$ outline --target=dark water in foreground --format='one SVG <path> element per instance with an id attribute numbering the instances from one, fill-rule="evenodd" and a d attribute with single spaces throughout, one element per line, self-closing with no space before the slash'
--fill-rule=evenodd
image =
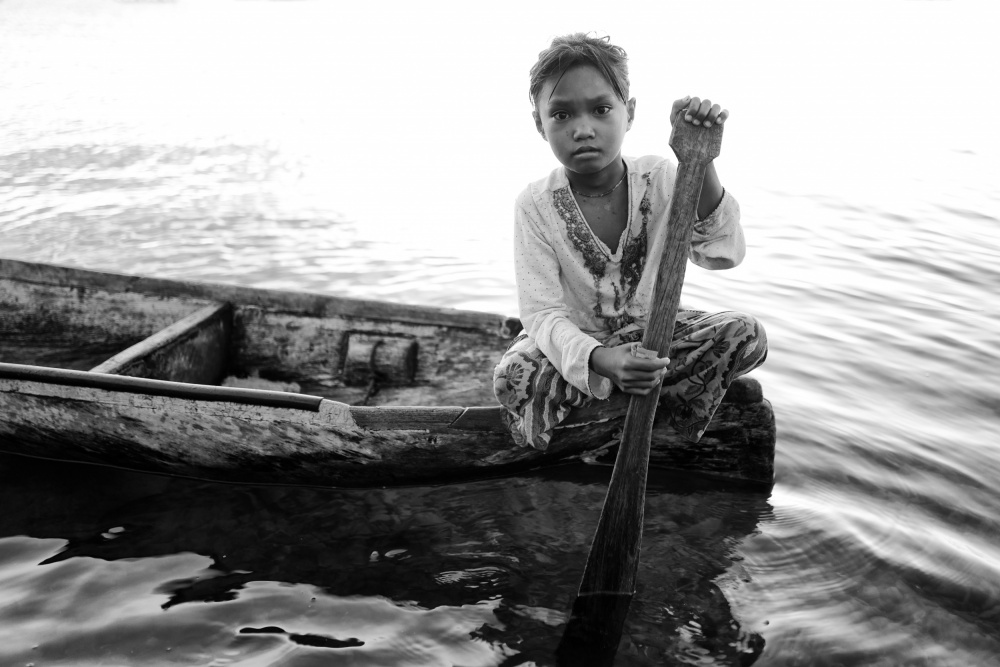
<path id="1" fill-rule="evenodd" d="M 691 306 L 752 311 L 767 325 L 772 352 L 758 376 L 778 416 L 777 481 L 770 494 L 753 494 L 664 475 L 651 480 L 640 579 L 618 665 L 739 664 L 741 655 L 765 666 L 1000 666 L 1000 308 L 1000 138 L 988 122 L 948 117 L 949 103 L 983 90 L 998 5 L 977 3 L 869 3 L 863 21 L 836 2 L 815 2 L 805 16 L 783 5 L 779 22 L 729 3 L 712 17 L 718 43 L 692 70 L 733 102 L 719 171 L 741 204 L 749 246 L 747 262 L 731 272 L 687 271 L 686 300 Z M 511 199 L 525 182 L 552 167 L 523 109 L 524 72 L 549 36 L 577 26 L 533 4 L 534 23 L 519 21 L 491 37 L 460 11 L 448 27 L 408 10 L 343 13 L 323 2 L 111 2 L 71 0 L 4 0 L 0 16 L 0 256 L 93 268 L 514 313 L 509 237 Z M 0 456 L 0 665 L 294 665 L 548 665 L 573 599 L 606 487 L 607 470 L 568 468 L 465 485 L 360 491 L 227 486 Z M 667 152 L 653 141 L 660 74 L 641 65 L 685 52 L 661 40 L 666 15 L 640 21 L 596 11 L 579 17 L 635 46 L 634 86 L 643 112 L 625 145 L 627 153 Z M 806 118 L 798 126 L 773 111 L 791 92 Z M 662 3 L 674 20 L 703 20 L 695 11 Z M 468 82 L 460 108 L 450 105 L 457 81 Z M 481 42 L 488 56 L 454 60 Z M 687 69 L 675 68 L 669 80 L 688 86 Z M 884 119 L 861 111 L 873 99 Z"/>
<path id="2" fill-rule="evenodd" d="M 0 458 L 0 500 L 7 509 L 0 523 L 0 593 L 5 627 L 21 628 L 4 639 L 5 664 L 68 665 L 95 664 L 259 664 L 480 665 L 548 664 L 561 635 L 606 491 L 607 469 L 558 468 L 536 474 L 446 487 L 360 491 L 223 485 L 71 465 Z M 664 664 L 664 655 L 730 662 L 762 642 L 735 622 L 724 591 L 744 584 L 738 547 L 772 511 L 765 495 L 653 473 L 637 601 L 632 604 L 621 655 L 645 658 L 634 664 Z M 57 635 L 40 619 L 59 618 Z"/>

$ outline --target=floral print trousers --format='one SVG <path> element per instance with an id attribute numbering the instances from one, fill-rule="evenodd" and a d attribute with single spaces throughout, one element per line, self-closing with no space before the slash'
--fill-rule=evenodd
<path id="1" fill-rule="evenodd" d="M 705 431 L 733 380 L 762 364 L 767 354 L 767 340 L 763 326 L 753 316 L 731 311 L 716 313 L 682 310 L 677 315 L 670 351 L 669 371 L 662 384 L 660 410 L 669 410 L 669 423 L 690 441 L 697 442 Z M 547 448 L 554 428 L 567 417 L 571 409 L 584 406 L 595 400 L 565 380 L 527 334 L 523 332 L 512 342 L 494 371 L 494 393 L 504 409 L 503 420 L 517 444 L 543 450 Z M 623 335 L 613 334 L 603 345 L 610 347 L 641 341 L 643 330 L 633 330 Z"/>

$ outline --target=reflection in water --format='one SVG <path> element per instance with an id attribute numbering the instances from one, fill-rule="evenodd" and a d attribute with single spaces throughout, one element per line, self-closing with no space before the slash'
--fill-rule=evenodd
<path id="1" fill-rule="evenodd" d="M 0 458 L 0 505 L 22 508 L 0 518 L 0 549 L 9 564 L 31 562 L 31 588 L 47 593 L 30 608 L 0 610 L 1 624 L 17 638 L 0 649 L 4 662 L 34 657 L 52 665 L 136 651 L 150 660 L 169 643 L 165 638 L 144 649 L 136 646 L 138 633 L 174 639 L 170 653 L 181 665 L 208 655 L 293 655 L 298 665 L 327 651 L 355 655 L 358 664 L 417 664 L 450 656 L 459 664 L 552 664 L 579 581 L 605 493 L 609 469 L 566 467 L 530 475 L 455 486 L 351 491 L 305 488 L 232 486 L 9 457 Z M 729 490 L 655 471 L 651 476 L 639 585 L 618 653 L 632 664 L 658 665 L 676 659 L 718 660 L 721 665 L 759 650 L 760 638 L 742 631 L 722 590 L 745 585 L 733 552 L 770 510 L 765 494 Z M 58 638 L 33 623 L 40 615 L 61 617 Z"/>

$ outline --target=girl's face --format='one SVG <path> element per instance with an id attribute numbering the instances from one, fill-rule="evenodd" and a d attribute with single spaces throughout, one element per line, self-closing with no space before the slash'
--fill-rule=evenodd
<path id="1" fill-rule="evenodd" d="M 634 117 L 635 99 L 630 99 L 627 104 L 617 97 L 611 85 L 595 67 L 588 65 L 577 65 L 566 71 L 561 78 L 552 77 L 544 83 L 538 96 L 534 117 L 537 130 L 548 142 L 557 159 L 571 172 L 579 174 L 597 174 L 606 168 L 614 168 L 620 158 L 621 145 Z"/>

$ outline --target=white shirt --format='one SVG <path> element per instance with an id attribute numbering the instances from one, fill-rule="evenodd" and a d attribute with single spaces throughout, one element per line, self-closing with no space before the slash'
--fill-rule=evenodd
<path id="1" fill-rule="evenodd" d="M 531 184 L 517 197 L 514 234 L 515 266 L 520 317 L 527 333 L 566 380 L 590 396 L 606 399 L 612 391 L 611 380 L 589 370 L 589 359 L 592 351 L 613 334 L 646 327 L 658 263 L 666 237 L 667 218 L 676 169 L 674 163 L 657 155 L 625 159 L 629 192 L 629 217 L 615 253 L 590 230 L 571 191 L 564 168 L 558 167 L 547 177 Z M 728 269 L 740 263 L 746 253 L 738 203 L 727 191 L 715 211 L 694 225 L 689 257 L 693 263 L 708 269 Z M 655 268 L 647 272 L 643 270 L 647 263 Z"/>

